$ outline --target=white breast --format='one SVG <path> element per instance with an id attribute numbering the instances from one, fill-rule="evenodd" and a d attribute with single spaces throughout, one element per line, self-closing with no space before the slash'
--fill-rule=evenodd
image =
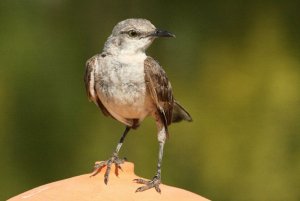
<path id="1" fill-rule="evenodd" d="M 128 55 L 124 55 L 116 57 L 112 57 L 108 58 L 104 65 L 99 66 L 96 70 L 97 78 L 99 78 L 99 81 L 97 81 L 97 92 L 100 99 L 109 112 L 116 118 L 120 121 L 120 118 L 136 118 L 141 119 L 148 115 L 149 111 L 147 110 L 147 106 L 148 102 L 146 98 L 145 73 L 144 75 L 144 60 L 146 59 L 146 55 L 141 53 L 141 54 Z"/>

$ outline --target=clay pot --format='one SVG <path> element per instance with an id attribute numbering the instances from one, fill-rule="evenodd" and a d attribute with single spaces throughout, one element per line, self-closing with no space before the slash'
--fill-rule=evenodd
<path id="1" fill-rule="evenodd" d="M 105 169 L 104 167 L 100 173 L 93 177 L 90 177 L 91 174 L 86 174 L 51 183 L 35 188 L 9 199 L 9 201 L 53 201 L 55 200 L 74 201 L 78 200 L 83 201 L 94 201 L 98 200 L 121 201 L 151 201 L 155 200 L 168 201 L 172 200 L 189 201 L 206 201 L 208 200 L 194 193 L 181 189 L 161 184 L 160 186 L 161 190 L 161 194 L 157 193 L 154 188 L 146 191 L 136 193 L 135 190 L 142 185 L 133 182 L 133 179 L 140 178 L 134 174 L 134 163 L 125 162 L 122 166 L 122 171 L 118 170 L 119 174 L 117 177 L 115 171 L 115 165 L 112 166 L 111 173 L 109 177 L 109 181 L 107 185 L 104 184 L 103 180 Z"/>

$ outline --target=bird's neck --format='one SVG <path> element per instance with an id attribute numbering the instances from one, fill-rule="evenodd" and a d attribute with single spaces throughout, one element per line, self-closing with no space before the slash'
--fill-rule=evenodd
<path id="1" fill-rule="evenodd" d="M 104 47 L 103 51 L 115 56 L 119 56 L 117 55 L 124 56 L 130 56 L 141 55 L 145 55 L 146 48 L 149 46 L 144 46 L 140 44 L 134 43 L 129 43 L 123 44 L 125 43 L 120 42 L 119 38 L 111 37 L 109 37 L 104 46 Z"/>
<path id="2" fill-rule="evenodd" d="M 108 48 L 104 49 L 104 51 L 110 53 L 111 55 L 118 56 L 128 56 L 132 57 L 136 56 L 145 55 L 145 50 L 143 49 L 138 49 L 130 46 L 126 47 L 121 47 L 111 46 Z"/>
<path id="3" fill-rule="evenodd" d="M 116 56 L 117 60 L 121 62 L 122 63 L 128 64 L 137 63 L 141 63 L 143 64 L 145 59 L 147 58 L 147 55 L 145 54 L 146 53 L 141 51 L 133 53 L 131 52 L 125 52 L 119 51 L 121 52 L 117 55 Z"/>

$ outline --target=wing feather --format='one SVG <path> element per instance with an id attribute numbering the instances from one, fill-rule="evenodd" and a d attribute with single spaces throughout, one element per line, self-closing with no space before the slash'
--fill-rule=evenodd
<path id="1" fill-rule="evenodd" d="M 112 116 L 107 110 L 104 106 L 101 101 L 97 95 L 95 85 L 95 71 L 98 65 L 102 64 L 101 63 L 100 61 L 101 57 L 100 55 L 95 55 L 86 62 L 86 66 L 84 78 L 85 86 L 87 94 L 88 97 L 90 101 L 92 101 L 101 109 L 102 113 L 106 116 Z"/>
<path id="2" fill-rule="evenodd" d="M 149 57 L 147 57 L 144 63 L 146 85 L 150 95 L 152 98 L 159 112 L 162 113 L 164 119 L 164 123 L 167 125 L 171 124 L 172 120 L 172 114 L 173 110 L 174 100 L 172 92 L 172 88 L 170 83 L 167 77 L 165 72 L 159 64 L 153 58 Z"/>

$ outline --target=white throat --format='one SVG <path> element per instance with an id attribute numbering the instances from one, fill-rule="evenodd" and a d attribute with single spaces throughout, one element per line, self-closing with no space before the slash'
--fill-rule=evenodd
<path id="1" fill-rule="evenodd" d="M 144 63 L 144 61 L 147 57 L 145 53 L 146 52 L 139 52 L 132 54 L 133 53 L 123 52 L 119 52 L 121 53 L 117 56 L 117 60 L 121 63 L 126 64 L 143 67 Z"/>

